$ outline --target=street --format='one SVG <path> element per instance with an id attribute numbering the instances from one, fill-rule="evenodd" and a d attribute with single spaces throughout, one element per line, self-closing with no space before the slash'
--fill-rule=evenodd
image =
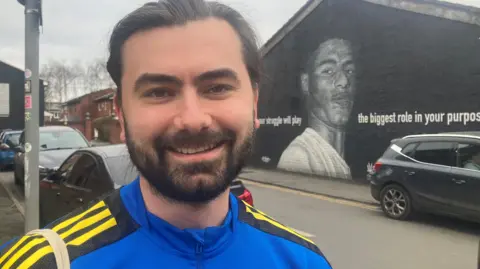
<path id="1" fill-rule="evenodd" d="M 442 217 L 422 216 L 412 221 L 405 222 L 391 220 L 385 217 L 377 206 L 319 195 L 243 180 L 252 193 L 256 207 L 282 223 L 293 228 L 299 232 L 315 241 L 335 269 L 367 268 L 372 269 L 420 268 L 471 269 L 476 268 L 477 254 L 480 232 L 480 225 Z M 0 180 L 7 193 L 0 192 L 0 240 L 0 244 L 10 237 L 9 233 L 16 235 L 23 233 L 23 219 L 16 208 L 24 209 L 23 193 L 13 182 L 12 173 L 0 173 Z M 9 202 L 3 196 L 7 194 L 13 197 L 14 202 Z"/>
<path id="2" fill-rule="evenodd" d="M 480 231 L 480 225 L 440 217 L 426 216 L 414 221 L 408 222 L 395 221 L 386 218 L 379 209 L 359 203 L 336 201 L 316 196 L 255 183 L 246 182 L 246 186 L 250 189 L 253 195 L 255 206 L 280 222 L 306 234 L 310 234 L 335 269 L 350 269 L 357 268 L 380 269 L 428 268 L 463 269 L 476 268 L 478 246 Z"/>

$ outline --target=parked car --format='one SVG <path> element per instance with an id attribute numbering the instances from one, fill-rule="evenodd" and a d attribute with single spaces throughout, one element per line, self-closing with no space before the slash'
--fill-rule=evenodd
<path id="1" fill-rule="evenodd" d="M 19 146 L 19 138 L 21 134 L 21 131 L 4 131 L 0 139 L 0 170 L 4 170 L 7 168 L 12 168 L 14 163 L 15 148 Z"/>
<path id="2" fill-rule="evenodd" d="M 58 169 L 45 178 L 40 181 L 40 223 L 42 227 L 60 217 L 69 213 L 77 208 L 87 204 L 98 197 L 104 194 L 129 183 L 138 176 L 138 172 L 131 162 L 127 147 L 123 144 L 85 148 L 76 151 L 68 157 Z M 231 190 L 232 193 L 249 204 L 253 205 L 253 199 L 251 193 L 243 184 L 240 180 L 236 180 L 232 183 Z"/>
<path id="3" fill-rule="evenodd" d="M 474 221 L 480 221 L 480 132 L 449 133 L 412 135 L 393 140 L 383 155 L 374 165 L 373 171 L 367 176 L 371 184 L 371 195 L 380 202 L 383 212 L 390 218 L 401 220 L 407 219 L 415 212 L 426 212 L 443 215 Z"/>
<path id="4" fill-rule="evenodd" d="M 7 129 L 9 128 L 5 129 L 2 129 L 0 132 L 0 139 L 2 139 L 6 132 L 11 131 L 13 130 L 11 129 Z"/>
<path id="5" fill-rule="evenodd" d="M 89 143 L 82 133 L 76 129 L 66 126 L 44 126 L 39 128 L 39 167 L 40 179 L 48 175 L 51 170 L 59 167 L 62 162 L 77 149 L 90 147 Z M 23 131 L 19 140 L 19 147 L 17 147 L 15 156 L 14 157 L 14 174 L 15 184 L 19 185 L 23 185 L 24 171 L 25 137 L 25 132 Z"/>

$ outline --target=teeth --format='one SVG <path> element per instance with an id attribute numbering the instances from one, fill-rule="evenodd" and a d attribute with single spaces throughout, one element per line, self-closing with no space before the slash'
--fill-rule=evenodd
<path id="1" fill-rule="evenodd" d="M 212 144 L 207 146 L 196 148 L 176 148 L 175 151 L 176 151 L 183 154 L 194 154 L 206 151 L 214 148 L 215 146 L 216 145 Z"/>

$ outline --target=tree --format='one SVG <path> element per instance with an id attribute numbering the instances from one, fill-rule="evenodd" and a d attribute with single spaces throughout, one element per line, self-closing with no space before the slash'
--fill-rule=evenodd
<path id="1" fill-rule="evenodd" d="M 70 63 L 51 60 L 41 68 L 40 76 L 43 80 L 47 81 L 49 85 L 45 92 L 45 101 L 57 101 L 64 102 L 79 95 L 101 90 L 107 88 L 112 88 L 116 86 L 111 79 L 106 68 L 106 61 L 102 58 L 98 58 L 84 64 L 78 62 Z"/>
<path id="2" fill-rule="evenodd" d="M 74 84 L 75 80 L 81 78 L 83 71 L 79 64 L 69 65 L 68 64 L 53 60 L 50 60 L 48 64 L 43 65 L 40 72 L 40 76 L 43 80 L 48 82 L 48 89 L 44 99 L 48 99 L 48 101 L 58 100 L 62 102 L 66 101 L 71 95 L 78 95 L 78 89 Z"/>
<path id="3" fill-rule="evenodd" d="M 83 81 L 83 85 L 87 93 L 107 88 L 111 88 L 116 87 L 114 83 L 111 79 L 106 67 L 106 60 L 102 58 L 97 58 L 87 64 L 84 72 Z"/>

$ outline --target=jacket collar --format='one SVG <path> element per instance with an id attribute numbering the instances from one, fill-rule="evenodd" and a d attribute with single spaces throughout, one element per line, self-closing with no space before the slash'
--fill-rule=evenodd
<path id="1" fill-rule="evenodd" d="M 238 199 L 232 194 L 230 194 L 230 200 L 229 211 L 223 225 L 216 227 L 209 227 L 205 229 L 180 229 L 170 224 L 164 220 L 150 213 L 146 208 L 140 188 L 140 180 L 138 178 L 131 183 L 120 190 L 122 200 L 127 210 L 131 216 L 140 226 L 142 231 L 147 232 L 147 236 L 151 237 L 156 244 L 162 249 L 168 249 L 184 255 L 198 255 L 200 251 L 205 259 L 225 249 L 227 245 L 231 243 L 234 237 L 235 226 L 238 219 Z"/>

